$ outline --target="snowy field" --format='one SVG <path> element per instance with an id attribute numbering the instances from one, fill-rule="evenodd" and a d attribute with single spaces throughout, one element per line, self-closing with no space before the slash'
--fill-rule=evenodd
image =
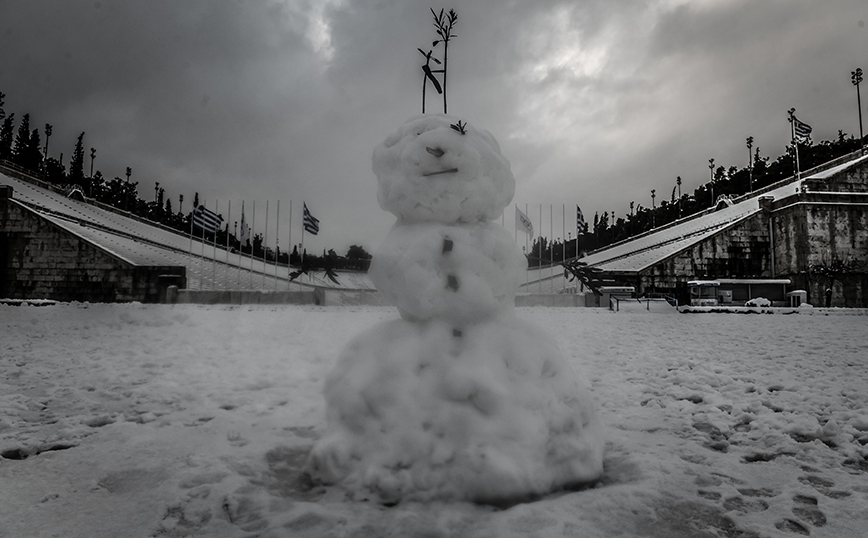
<path id="1" fill-rule="evenodd" d="M 868 318 L 857 311 L 824 310 L 788 315 L 615 313 L 601 309 L 517 308 L 517 316 L 545 327 L 586 379 L 606 430 L 605 476 L 594 488 L 555 494 L 508 508 L 459 503 L 381 505 L 349 501 L 339 488 L 310 488 L 298 473 L 313 443 L 325 431 L 322 381 L 349 338 L 381 321 L 398 318 L 393 307 L 266 307 L 58 304 L 56 306 L 0 306 L 0 535 L 4 537 L 238 537 L 403 536 L 520 537 L 530 536 L 645 537 L 864 537 L 868 519 Z"/>

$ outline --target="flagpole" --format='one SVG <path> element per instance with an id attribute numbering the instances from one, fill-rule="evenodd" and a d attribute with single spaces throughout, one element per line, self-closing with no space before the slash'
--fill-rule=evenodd
<path id="1" fill-rule="evenodd" d="M 263 260 L 263 270 L 262 285 L 264 290 L 266 286 L 267 264 L 267 258 L 266 254 L 267 250 L 267 240 L 268 222 L 269 204 L 269 200 L 266 200 L 266 220 L 264 230 L 264 234 L 262 246 Z"/>
<path id="2" fill-rule="evenodd" d="M 292 218 L 292 199 L 290 199 L 290 211 L 289 215 L 288 236 L 288 246 L 290 249 L 288 253 L 287 279 L 287 291 L 289 291 L 291 282 L 289 278 L 291 271 L 291 249 L 293 245 L 291 240 Z"/>
<path id="3" fill-rule="evenodd" d="M 204 228 L 202 231 L 200 257 L 203 261 L 204 259 L 204 249 L 206 241 L 204 235 Z M 207 203 L 203 199 L 202 207 L 205 208 L 207 207 Z M 200 289 L 202 289 L 201 286 L 201 278 L 200 281 Z"/>
<path id="4" fill-rule="evenodd" d="M 277 205 L 276 220 L 275 235 L 276 247 L 275 251 L 274 276 L 274 290 L 277 291 L 279 256 L 279 217 L 280 201 L 278 198 Z"/>
<path id="5" fill-rule="evenodd" d="M 567 240 L 565 228 L 565 204 L 562 204 L 562 258 L 562 262 L 566 262 L 566 246 Z"/>
<path id="6" fill-rule="evenodd" d="M 549 204 L 549 281 L 549 294 L 554 296 L 555 290 L 555 246 L 550 237 L 555 237 L 555 209 L 554 204 Z"/>
<path id="7" fill-rule="evenodd" d="M 249 232 L 251 248 L 250 259 L 250 277 L 249 281 L 250 289 L 253 290 L 253 265 L 255 257 L 254 248 L 255 243 L 253 239 L 253 233 L 255 229 L 255 199 L 253 205 L 252 224 L 250 228 L 250 234 Z"/>
<path id="8" fill-rule="evenodd" d="M 304 265 L 304 241 L 305 229 L 304 222 L 305 221 L 303 220 L 302 232 L 300 257 L 302 268 Z M 306 207 L 304 200 L 303 202 L 303 207 Z M 303 213 L 303 218 L 304 219 L 304 212 Z"/>
<path id="9" fill-rule="evenodd" d="M 538 266 L 538 271 L 537 275 L 538 281 L 538 290 L 540 295 L 542 295 L 541 269 L 542 261 L 542 236 L 540 235 L 538 243 L 539 247 Z M 540 214 L 539 227 L 541 233 L 543 225 L 542 216 L 542 205 L 540 202 L 539 209 L 539 216 Z"/>
<path id="10" fill-rule="evenodd" d="M 240 289 L 241 287 L 241 276 L 242 262 L 243 244 L 239 239 L 238 260 L 238 283 Z M 244 235 L 243 229 L 246 223 L 244 213 L 244 200 L 242 200 L 242 216 L 241 220 L 242 224 L 242 238 Z"/>
<path id="11" fill-rule="evenodd" d="M 193 242 L 193 219 L 194 213 L 196 208 L 194 206 L 194 210 L 190 215 L 190 226 L 189 239 L 190 237 L 189 253 L 192 258 L 193 255 L 193 250 L 192 252 Z"/>
<path id="12" fill-rule="evenodd" d="M 229 260 L 230 251 L 229 244 L 229 238 L 228 227 L 231 222 L 231 198 L 228 202 L 228 212 L 226 228 L 226 267 L 224 273 L 224 290 L 228 289 L 229 285 L 228 281 L 229 275 L 228 276 L 230 263 Z"/>
<path id="13" fill-rule="evenodd" d="M 525 234 L 526 239 L 525 252 L 526 258 L 526 262 L 529 262 L 530 253 L 529 248 L 529 239 L 530 233 Z M 526 290 L 529 295 L 529 291 L 530 293 L 529 286 L 529 268 L 531 264 L 527 263 L 525 268 L 526 278 Z M 525 215 L 528 215 L 528 204 L 526 203 Z"/>
<path id="14" fill-rule="evenodd" d="M 212 239 L 212 288 L 216 288 L 216 240 L 217 230 L 215 230 Z M 215 214 L 219 216 L 219 201 L 215 199 Z M 219 223 L 218 228 L 219 230 Z"/>

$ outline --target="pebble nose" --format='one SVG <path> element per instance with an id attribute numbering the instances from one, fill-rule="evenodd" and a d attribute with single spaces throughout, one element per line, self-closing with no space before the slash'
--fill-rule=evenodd
<path id="1" fill-rule="evenodd" d="M 439 158 L 440 157 L 445 153 L 442 149 L 438 148 L 434 148 L 428 147 L 426 145 L 426 148 L 427 152 Z"/>

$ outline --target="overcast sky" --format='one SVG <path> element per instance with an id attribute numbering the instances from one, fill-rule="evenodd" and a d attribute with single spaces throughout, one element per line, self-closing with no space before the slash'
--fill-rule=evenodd
<path id="1" fill-rule="evenodd" d="M 293 200 L 293 244 L 301 239 L 301 201 L 321 220 L 321 235 L 304 239 L 307 249 L 335 248 L 342 255 L 351 243 L 376 250 L 395 218 L 378 207 L 370 152 L 396 127 L 421 110 L 422 58 L 416 48 L 429 49 L 435 36 L 429 7 L 455 9 L 459 17 L 449 49 L 449 112 L 494 133 L 517 178 L 515 201 L 539 223 L 539 204 L 544 206 L 543 230 L 548 236 L 550 204 L 554 204 L 554 237 L 562 236 L 561 205 L 567 204 L 567 231 L 575 230 L 570 207 L 579 203 L 590 221 L 595 212 L 629 213 L 629 202 L 651 206 L 650 189 L 657 189 L 657 202 L 669 198 L 679 174 L 687 193 L 709 178 L 708 159 L 725 166 L 747 166 L 746 136 L 753 136 L 762 154 L 777 158 L 789 141 L 788 108 L 813 127 L 815 141 L 835 138 L 839 129 L 858 135 L 856 92 L 849 74 L 859 66 L 868 72 L 868 4 L 863 0 L 571 0 L 473 0 L 443 5 L 414 0 L 147 0 L 0 0 L 0 90 L 6 94 L 6 113 L 31 114 L 31 127 L 54 125 L 48 154 L 68 161 L 78 134 L 85 131 L 85 148 L 97 148 L 95 167 L 108 178 L 122 177 L 128 165 L 144 199 L 152 199 L 156 180 L 174 201 L 183 193 L 187 210 L 196 190 L 211 209 L 216 199 L 224 216 L 230 199 L 235 222 L 242 199 L 249 215 L 255 199 L 258 232 L 262 232 L 265 204 L 269 200 L 272 245 L 276 200 L 281 200 L 280 247 L 287 245 L 289 201 Z M 429 93 L 428 112 L 442 112 L 441 103 Z"/>

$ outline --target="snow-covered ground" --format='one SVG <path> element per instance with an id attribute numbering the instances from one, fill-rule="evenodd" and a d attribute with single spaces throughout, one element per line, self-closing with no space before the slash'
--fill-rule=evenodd
<path id="1" fill-rule="evenodd" d="M 298 473 L 313 443 L 325 431 L 322 381 L 348 339 L 383 320 L 398 318 L 393 307 L 122 305 L 60 304 L 39 307 L 0 305 L 0 537 L 208 536 L 213 537 L 425 536 L 498 537 L 510 536 L 683 537 L 865 536 L 868 517 L 868 318 L 847 310 L 815 310 L 792 314 L 660 314 L 589 309 L 519 308 L 516 316 L 543 325 L 584 375 L 607 433 L 604 479 L 591 489 L 559 493 L 507 508 L 458 503 L 380 505 L 347 500 L 339 488 L 310 488 Z"/>

